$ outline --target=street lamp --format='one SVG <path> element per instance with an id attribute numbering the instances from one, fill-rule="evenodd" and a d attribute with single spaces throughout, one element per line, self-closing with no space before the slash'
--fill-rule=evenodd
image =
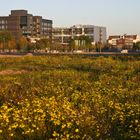
<path id="1" fill-rule="evenodd" d="M 100 54 L 101 52 L 101 48 L 102 50 L 101 46 L 102 48 L 101 43 L 100 41 L 99 45 L 100 49 Z"/>

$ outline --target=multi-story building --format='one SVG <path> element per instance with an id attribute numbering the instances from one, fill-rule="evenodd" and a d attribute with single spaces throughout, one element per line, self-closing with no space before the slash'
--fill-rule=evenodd
<path id="1" fill-rule="evenodd" d="M 108 41 L 108 43 L 112 45 L 113 46 L 117 46 L 117 40 L 121 38 L 121 36 L 119 35 L 115 35 L 113 36 L 109 36 Z"/>
<path id="2" fill-rule="evenodd" d="M 0 17 L 0 30 L 7 30 L 8 26 L 8 17 Z"/>
<path id="3" fill-rule="evenodd" d="M 48 37 L 46 38 L 52 39 L 52 20 L 44 19 L 42 19 L 42 37 L 44 38 Z"/>
<path id="4" fill-rule="evenodd" d="M 74 39 L 81 36 L 88 36 L 90 39 L 92 43 L 92 44 L 99 43 L 105 43 L 106 41 L 106 29 L 105 27 L 101 27 L 92 25 L 75 25 L 69 28 L 53 28 L 53 39 L 56 40 L 62 44 L 66 44 L 68 45 L 72 37 L 72 39 Z"/>
<path id="5" fill-rule="evenodd" d="M 31 14 L 29 14 L 27 10 L 12 10 L 10 15 L 5 17 L 0 17 L 0 31 L 5 30 L 7 30 L 11 32 L 16 39 L 20 39 L 22 36 L 31 37 L 29 38 L 36 37 L 40 37 L 38 38 L 44 37 L 51 38 L 52 36 L 52 20 L 42 19 L 42 17 L 40 16 L 34 16 Z"/>
<path id="6" fill-rule="evenodd" d="M 42 34 L 42 17 L 40 16 L 34 16 L 33 19 L 33 37 L 39 37 L 40 39 L 40 35 Z"/>
<path id="7" fill-rule="evenodd" d="M 53 28 L 53 41 L 56 42 L 57 42 L 64 46 L 68 46 L 72 37 L 72 29 L 70 28 L 63 28 L 59 27 L 57 28 Z"/>
<path id="8" fill-rule="evenodd" d="M 113 47 L 119 50 L 124 49 L 122 48 L 132 49 L 134 44 L 139 41 L 140 41 L 140 39 L 138 35 L 126 35 L 126 34 L 122 36 L 121 35 L 109 36 L 108 41 L 109 44 L 113 46 L 111 47 Z"/>
<path id="9" fill-rule="evenodd" d="M 72 31 L 72 37 L 75 38 L 73 37 L 84 36 L 88 36 L 91 40 L 92 44 L 99 43 L 105 43 L 106 41 L 106 29 L 107 28 L 98 26 L 90 25 L 75 25 L 71 27 Z"/>

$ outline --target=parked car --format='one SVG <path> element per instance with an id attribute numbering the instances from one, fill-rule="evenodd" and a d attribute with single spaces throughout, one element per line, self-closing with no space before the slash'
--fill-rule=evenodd
<path id="1" fill-rule="evenodd" d="M 122 54 L 127 54 L 128 52 L 128 50 L 126 49 L 122 50 L 121 51 Z"/>
<path id="2" fill-rule="evenodd" d="M 83 51 L 81 50 L 76 50 L 72 52 L 76 53 L 83 53 Z"/>

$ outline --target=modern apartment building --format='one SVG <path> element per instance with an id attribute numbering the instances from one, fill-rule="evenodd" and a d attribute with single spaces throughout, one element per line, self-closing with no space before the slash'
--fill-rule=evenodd
<path id="1" fill-rule="evenodd" d="M 52 39 L 52 20 L 44 19 L 42 19 L 42 37 L 44 38 L 48 37 L 46 38 Z"/>
<path id="2" fill-rule="evenodd" d="M 91 25 L 75 25 L 69 28 L 53 28 L 53 39 L 56 40 L 62 44 L 69 44 L 71 38 L 73 38 L 73 39 L 77 37 L 83 36 L 87 36 L 91 39 L 92 43 L 92 44 L 99 43 L 105 43 L 106 41 L 106 27 L 103 27 Z"/>
<path id="3" fill-rule="evenodd" d="M 56 27 L 58 28 L 53 28 L 53 41 L 56 42 L 57 42 L 64 46 L 68 46 L 72 37 L 72 29 L 70 28 L 66 28 Z"/>
<path id="4" fill-rule="evenodd" d="M 122 36 L 120 35 L 109 36 L 108 41 L 109 44 L 113 46 L 112 47 L 116 48 L 116 49 L 120 50 L 124 48 L 131 49 L 133 48 L 133 44 L 139 41 L 140 41 L 140 37 L 137 35 L 126 35 L 126 34 Z"/>
<path id="5" fill-rule="evenodd" d="M 99 43 L 105 43 L 106 41 L 106 27 L 103 27 L 91 25 L 75 25 L 71 27 L 72 31 L 72 37 L 75 38 L 73 37 L 83 36 L 87 36 L 91 39 L 92 43 L 92 44 Z"/>
<path id="6" fill-rule="evenodd" d="M 33 19 L 33 37 L 40 37 L 40 36 L 42 33 L 42 17 L 40 16 L 34 16 Z"/>
<path id="7" fill-rule="evenodd" d="M 10 15 L 5 17 L 0 17 L 0 31 L 7 30 L 11 32 L 16 39 L 20 39 L 23 35 L 24 36 L 31 38 L 33 37 L 37 37 L 42 38 L 40 37 L 52 38 L 52 20 L 42 19 L 42 17 L 40 16 L 34 16 L 31 14 L 29 14 L 27 10 L 12 10 Z"/>

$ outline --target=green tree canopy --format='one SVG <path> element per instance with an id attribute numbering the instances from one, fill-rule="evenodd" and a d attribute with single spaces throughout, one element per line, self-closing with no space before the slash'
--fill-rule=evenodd
<path id="1" fill-rule="evenodd" d="M 0 31 L 0 41 L 2 48 L 0 48 L 4 50 L 3 51 L 6 49 L 10 49 L 7 47 L 9 47 L 8 43 L 9 45 L 9 41 L 14 40 L 14 37 L 13 37 L 11 32 L 7 31 Z M 11 47 L 11 46 L 10 45 L 10 47 Z"/>
<path id="2" fill-rule="evenodd" d="M 6 31 L 1 31 L 0 34 L 0 41 L 3 42 L 3 41 L 8 42 L 8 41 L 13 39 L 13 37 L 11 33 L 12 32 Z"/>
<path id="3" fill-rule="evenodd" d="M 83 36 L 78 36 L 74 37 L 74 40 L 79 42 L 78 43 L 77 45 L 80 46 L 77 48 L 84 50 L 82 49 L 86 50 L 90 50 L 88 49 L 91 48 L 92 44 L 92 41 L 89 36 L 81 35 Z M 75 43 L 75 45 L 76 45 L 76 44 Z"/>
<path id="4" fill-rule="evenodd" d="M 25 38 L 24 36 L 20 38 L 19 42 L 19 46 L 20 50 L 24 50 L 25 51 L 26 50 L 28 45 L 28 40 L 27 42 L 26 36 Z"/>
<path id="5" fill-rule="evenodd" d="M 136 49 L 140 50 L 140 41 L 135 44 L 135 49 Z"/>
<path id="6" fill-rule="evenodd" d="M 76 48 L 75 40 L 73 39 L 71 39 L 70 42 L 70 50 L 75 50 Z"/>
<path id="7" fill-rule="evenodd" d="M 47 39 L 40 39 L 42 40 L 38 40 L 36 44 L 36 49 L 46 49 L 46 48 L 50 49 L 51 47 L 51 40 Z"/>

